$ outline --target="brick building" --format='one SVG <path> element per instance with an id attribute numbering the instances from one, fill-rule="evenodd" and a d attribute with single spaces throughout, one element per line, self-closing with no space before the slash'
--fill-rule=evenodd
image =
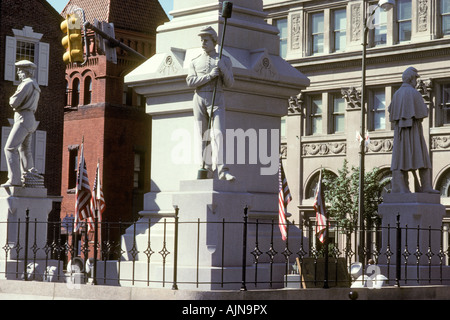
<path id="1" fill-rule="evenodd" d="M 84 150 L 89 180 L 92 188 L 96 167 L 99 162 L 101 178 L 106 204 L 106 210 L 102 221 L 132 221 L 143 205 L 142 195 L 150 189 L 150 146 L 151 118 L 145 114 L 145 100 L 123 85 L 123 77 L 145 60 L 116 47 L 117 63 L 110 61 L 100 49 L 92 31 L 88 30 L 88 44 L 90 56 L 85 64 L 68 64 L 66 70 L 66 104 L 64 116 L 64 131 L 62 177 L 61 193 L 64 197 L 61 213 L 61 218 L 74 215 L 76 178 L 79 152 L 84 137 Z M 95 20 L 114 24 L 115 38 L 147 58 L 155 54 L 156 28 L 169 19 L 157 0 L 148 1 L 140 0 L 127 1 L 111 0 L 94 1 L 80 0 L 70 0 L 61 14 L 63 16 L 75 6 L 84 9 L 86 20 L 93 24 Z"/>
<path id="2" fill-rule="evenodd" d="M 7 180 L 7 171 L 3 148 L 10 131 L 10 120 L 14 118 L 13 111 L 9 105 L 9 97 L 14 94 L 19 82 L 16 76 L 16 69 L 14 65 L 16 61 L 26 59 L 34 62 L 38 68 L 35 75 L 41 90 L 42 90 L 36 115 L 36 119 L 40 122 L 33 140 L 33 149 L 36 167 L 44 176 L 48 195 L 54 197 L 55 206 L 59 207 L 61 191 L 62 133 L 63 133 L 64 85 L 65 66 L 61 58 L 64 52 L 61 43 L 62 34 L 59 27 L 62 19 L 58 12 L 44 0 L 17 1 L 9 0 L 1 0 L 0 6 L 0 118 L 2 146 L 1 151 L 1 167 L 0 178 L 1 184 Z"/>

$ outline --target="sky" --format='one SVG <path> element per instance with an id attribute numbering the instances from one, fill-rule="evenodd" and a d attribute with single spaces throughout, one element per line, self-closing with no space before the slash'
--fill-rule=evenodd
<path id="1" fill-rule="evenodd" d="M 61 13 L 65 6 L 68 2 L 68 0 L 47 0 L 55 9 L 57 11 L 60 13 Z M 175 0 L 159 0 L 160 3 L 163 8 L 170 19 L 172 18 L 169 14 L 169 12 L 173 10 L 173 1 Z M 91 0 L 94 1 L 96 0 Z"/>

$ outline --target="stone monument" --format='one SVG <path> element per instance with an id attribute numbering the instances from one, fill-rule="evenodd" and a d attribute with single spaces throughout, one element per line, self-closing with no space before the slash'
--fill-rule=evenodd
<path id="1" fill-rule="evenodd" d="M 158 28 L 156 54 L 125 77 L 125 83 L 146 98 L 146 112 L 152 116 L 151 192 L 145 194 L 143 211 L 137 225 L 128 229 L 122 240 L 124 252 L 134 248 L 135 258 L 129 254 L 124 258 L 136 264 L 121 264 L 121 275 L 127 269 L 142 280 L 147 279 L 148 243 L 150 238 L 152 250 L 168 248 L 170 252 L 165 258 L 153 253 L 150 278 L 157 279 L 164 265 L 169 266 L 165 273 L 167 282 L 171 276 L 169 260 L 173 258 L 173 235 L 175 211 L 174 206 L 179 209 L 178 268 L 178 283 L 185 288 L 200 288 L 195 284 L 198 279 L 203 289 L 227 289 L 240 287 L 242 248 L 242 226 L 233 222 L 243 222 L 244 207 L 248 206 L 248 221 L 268 222 L 259 229 L 259 241 L 268 251 L 271 231 L 270 221 L 275 221 L 274 251 L 282 252 L 285 245 L 278 233 L 278 207 L 277 203 L 280 131 L 281 118 L 287 114 L 288 99 L 309 85 L 309 80 L 279 56 L 279 30 L 264 21 L 263 1 L 233 0 L 233 15 L 229 18 L 225 41 L 217 45 L 223 46 L 224 60 L 207 59 L 211 64 L 201 72 L 205 75 L 219 77 L 223 83 L 228 62 L 230 62 L 234 85 L 221 87 L 220 98 L 226 118 L 220 139 L 226 155 L 225 163 L 233 177 L 222 179 L 217 171 L 208 179 L 197 179 L 197 173 L 202 163 L 202 145 L 194 115 L 194 90 L 199 90 L 197 86 L 189 87 L 187 79 L 192 61 L 204 53 L 199 36 L 207 30 L 216 32 L 220 40 L 226 24 L 221 14 L 222 0 L 197 0 L 193 1 L 175 0 L 172 20 Z M 285 275 L 284 258 L 280 253 L 274 274 L 279 281 Z M 255 232 L 253 224 L 249 229 L 249 241 L 255 240 Z M 221 278 L 235 283 L 221 287 Z M 268 270 L 261 269 L 260 277 L 268 277 Z M 247 265 L 252 266 L 252 255 L 248 254 Z"/>
<path id="2" fill-rule="evenodd" d="M 428 265 L 439 266 L 438 254 L 440 247 L 440 231 L 445 213 L 445 207 L 440 204 L 440 193 L 432 188 L 431 170 L 432 168 L 427 146 L 423 135 L 422 120 L 428 116 L 428 110 L 421 95 L 416 89 L 417 79 L 419 75 L 415 68 L 409 66 L 402 75 L 403 84 L 396 92 L 389 107 L 390 119 L 394 128 L 394 136 L 391 166 L 392 176 L 392 192 L 384 196 L 383 202 L 379 206 L 379 213 L 382 218 L 383 226 L 389 226 L 395 231 L 398 216 L 402 233 L 401 251 L 405 254 L 405 248 L 409 247 L 411 256 L 408 260 L 408 265 L 412 267 L 417 265 L 422 266 L 420 272 L 428 272 Z M 409 187 L 409 173 L 414 177 L 417 190 L 413 194 Z M 386 251 L 388 235 L 384 228 L 382 249 Z M 391 234 L 391 250 L 394 250 L 395 234 Z M 426 255 L 431 250 L 434 255 L 429 262 Z M 416 252 L 420 256 L 419 261 L 412 255 Z M 416 171 L 419 171 L 420 183 L 417 177 Z M 410 231 L 405 231 L 407 226 Z"/>
<path id="3" fill-rule="evenodd" d="M 34 168 L 34 163 L 31 151 L 31 138 L 39 123 L 35 119 L 34 114 L 37 108 L 40 94 L 39 86 L 33 77 L 36 65 L 28 60 L 23 60 L 16 63 L 18 77 L 21 81 L 16 91 L 9 101 L 14 111 L 14 122 L 13 127 L 8 137 L 4 150 L 7 161 L 8 173 L 8 181 L 1 185 L 0 190 L 0 242 L 6 254 L 0 256 L 0 268 L 2 276 L 15 278 L 15 273 L 11 274 L 19 264 L 23 263 L 24 256 L 28 256 L 32 263 L 47 258 L 44 250 L 33 251 L 33 243 L 42 248 L 46 245 L 47 227 L 45 223 L 52 208 L 52 200 L 47 197 L 47 190 L 44 186 L 44 179 Z M 28 238 L 25 233 L 26 229 L 27 211 L 29 223 Z M 18 270 L 24 270 L 22 265 Z M 29 242 L 25 243 L 27 238 Z"/>

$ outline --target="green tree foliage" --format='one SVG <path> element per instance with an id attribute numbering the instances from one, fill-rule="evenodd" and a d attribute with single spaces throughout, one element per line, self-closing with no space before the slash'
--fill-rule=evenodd
<path id="1" fill-rule="evenodd" d="M 324 170 L 323 175 L 323 185 L 327 211 L 328 211 L 330 218 L 335 220 L 340 229 L 346 232 L 352 232 L 357 224 L 358 220 L 359 186 L 359 168 L 353 166 L 349 170 L 347 160 L 344 160 L 343 166 L 338 172 L 338 176 L 328 171 Z M 377 212 L 378 206 L 382 201 L 381 197 L 383 186 L 379 180 L 379 169 L 376 168 L 371 171 L 365 172 L 364 185 L 364 220 L 371 225 L 374 221 L 379 222 L 379 217 Z"/>

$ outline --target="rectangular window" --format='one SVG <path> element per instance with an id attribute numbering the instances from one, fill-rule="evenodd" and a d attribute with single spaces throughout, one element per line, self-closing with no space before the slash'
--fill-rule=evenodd
<path id="1" fill-rule="evenodd" d="M 450 83 L 446 84 L 442 84 L 442 93 L 441 100 L 442 98 L 441 104 L 443 119 L 443 124 L 447 124 L 446 125 L 450 124 Z"/>
<path id="2" fill-rule="evenodd" d="M 288 31 L 287 26 L 288 28 L 287 18 L 283 18 L 285 19 L 280 19 L 274 20 L 274 26 L 278 28 L 280 32 L 279 34 L 280 40 L 280 55 L 283 59 L 286 58 L 287 52 L 287 45 Z"/>
<path id="3" fill-rule="evenodd" d="M 441 0 L 440 7 L 441 16 L 442 32 L 443 35 L 450 35 L 450 0 Z"/>
<path id="4" fill-rule="evenodd" d="M 30 42 L 21 41 L 17 41 L 16 44 L 16 62 L 24 60 L 26 60 L 30 61 L 34 63 L 35 61 L 35 44 Z M 15 76 L 16 78 L 15 79 L 16 81 L 20 81 L 16 72 Z"/>
<path id="5" fill-rule="evenodd" d="M 336 96 L 334 97 L 333 98 L 333 111 L 332 115 L 333 121 L 333 133 L 345 132 L 345 108 L 346 104 L 345 99 L 341 97 Z"/>
<path id="6" fill-rule="evenodd" d="M 412 0 L 397 0 L 397 12 L 398 34 L 398 41 L 400 42 L 411 41 L 411 32 L 412 28 L 411 24 L 412 16 Z"/>
<path id="7" fill-rule="evenodd" d="M 5 52 L 4 69 L 4 80 L 13 82 L 17 86 L 20 82 L 17 76 L 15 64 L 17 61 L 28 60 L 36 64 L 37 68 L 34 75 L 37 81 L 40 86 L 48 86 L 49 61 L 50 51 L 50 44 L 46 43 L 40 41 L 43 35 L 39 33 L 35 33 L 31 27 L 25 26 L 22 30 L 12 29 L 15 37 L 7 36 L 4 48 Z"/>
<path id="8" fill-rule="evenodd" d="M 135 152 L 134 157 L 134 170 L 133 185 L 134 189 L 137 189 L 142 190 L 144 187 L 144 179 L 145 175 L 144 166 L 144 153 L 139 152 Z"/>
<path id="9" fill-rule="evenodd" d="M 374 28 L 374 46 L 386 45 L 387 41 L 387 14 L 388 13 L 383 10 L 377 10 L 373 20 Z"/>
<path id="10" fill-rule="evenodd" d="M 323 110 L 322 105 L 322 97 L 320 96 L 316 96 L 311 98 L 311 134 L 313 135 L 322 134 L 322 114 Z"/>
<path id="11" fill-rule="evenodd" d="M 311 52 L 314 56 L 314 54 L 319 54 L 324 52 L 324 12 L 321 12 L 317 13 L 311 14 Z"/>
<path id="12" fill-rule="evenodd" d="M 382 130 L 386 129 L 386 113 L 385 115 L 386 105 L 385 93 L 384 89 L 382 90 L 378 90 L 373 93 L 373 126 L 374 130 Z"/>
<path id="13" fill-rule="evenodd" d="M 32 61 L 30 62 L 35 62 L 35 44 L 30 42 L 21 41 L 17 41 L 16 44 L 16 61 L 27 60 Z"/>
<path id="14" fill-rule="evenodd" d="M 337 10 L 333 11 L 334 27 L 334 50 L 335 52 L 340 51 L 344 51 L 346 46 L 346 26 L 347 22 L 346 15 L 346 9 L 339 9 L 341 10 Z"/>
<path id="15" fill-rule="evenodd" d="M 69 165 L 68 170 L 69 168 L 68 183 L 68 190 L 76 188 L 76 184 L 78 167 L 78 146 L 74 147 L 69 147 Z"/>

